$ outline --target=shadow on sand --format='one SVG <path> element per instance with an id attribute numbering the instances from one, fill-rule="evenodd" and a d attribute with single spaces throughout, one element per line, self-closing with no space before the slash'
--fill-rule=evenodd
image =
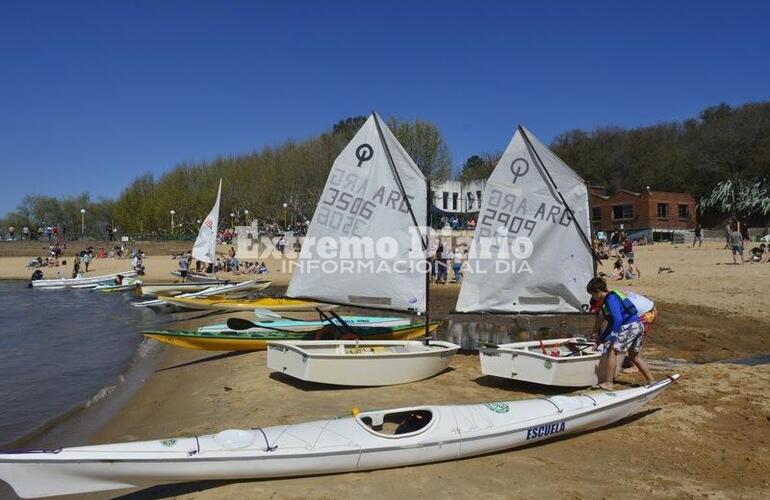
<path id="1" fill-rule="evenodd" d="M 297 389 L 310 392 L 319 391 L 333 391 L 363 389 L 369 387 L 379 387 L 377 386 L 349 386 L 325 384 L 305 381 L 297 379 L 280 372 L 273 372 L 268 376 L 272 379 L 292 386 Z M 456 369 L 448 366 L 447 368 L 433 376 L 423 380 L 429 380 L 440 375 L 452 372 Z"/>
<path id="2" fill-rule="evenodd" d="M 167 367 L 156 370 L 156 373 L 191 366 L 202 363 L 220 360 L 254 353 L 256 351 L 231 351 L 211 356 Z"/>

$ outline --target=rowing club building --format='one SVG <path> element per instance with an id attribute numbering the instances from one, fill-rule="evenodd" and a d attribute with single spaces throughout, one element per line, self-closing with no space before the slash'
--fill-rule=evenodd
<path id="1" fill-rule="evenodd" d="M 653 241 L 673 239 L 675 234 L 688 232 L 696 226 L 696 202 L 692 195 L 683 193 L 646 190 L 640 193 L 624 190 L 608 196 L 603 186 L 591 186 L 591 217 L 594 231 L 610 231 L 622 229 L 633 238 L 644 236 Z"/>

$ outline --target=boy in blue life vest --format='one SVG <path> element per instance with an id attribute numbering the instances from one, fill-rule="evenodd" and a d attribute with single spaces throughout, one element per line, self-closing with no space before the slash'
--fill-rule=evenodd
<path id="1" fill-rule="evenodd" d="M 622 291 L 614 290 L 610 292 L 604 279 L 597 277 L 590 280 L 586 288 L 593 301 L 602 305 L 600 311 L 607 325 L 603 332 L 599 332 L 602 316 L 598 315 L 594 331 L 597 346 L 604 345 L 604 351 L 607 356 L 607 372 L 605 380 L 598 386 L 604 389 L 612 391 L 617 365 L 617 353 L 627 348 L 629 359 L 645 377 L 648 384 L 654 383 L 654 379 L 640 352 L 644 327 L 638 316 L 636 307 Z"/>

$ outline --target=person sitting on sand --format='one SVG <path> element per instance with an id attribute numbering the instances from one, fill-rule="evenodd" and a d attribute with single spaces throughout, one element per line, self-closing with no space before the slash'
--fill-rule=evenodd
<path id="1" fill-rule="evenodd" d="M 638 267 L 635 263 L 633 258 L 629 258 L 628 261 L 627 266 L 625 269 L 624 275 L 625 279 L 631 280 L 633 279 L 637 279 L 641 277 L 640 271 Z"/>
<path id="2" fill-rule="evenodd" d="M 755 262 L 757 263 L 762 262 L 765 255 L 765 250 L 766 246 L 763 242 L 759 247 L 755 247 L 750 250 L 750 260 L 753 264 Z"/>
<path id="3" fill-rule="evenodd" d="M 625 238 L 622 243 L 622 247 L 619 251 L 620 255 L 625 258 L 631 258 L 634 256 L 633 247 L 633 241 L 629 238 Z"/>
<path id="4" fill-rule="evenodd" d="M 619 258 L 615 261 L 612 272 L 606 277 L 611 280 L 622 280 L 625 276 L 625 271 L 622 259 Z"/>
<path id="5" fill-rule="evenodd" d="M 585 288 L 595 302 L 601 304 L 601 315 L 598 315 L 594 326 L 595 348 L 602 346 L 607 358 L 605 380 L 598 386 L 603 389 L 612 390 L 617 366 L 617 353 L 628 348 L 628 357 L 644 376 L 649 384 L 653 383 L 654 379 L 647 365 L 640 352 L 644 327 L 638 316 L 636 308 L 630 299 L 621 291 L 617 290 L 609 291 L 605 280 L 597 277 L 590 280 Z M 607 325 L 603 332 L 599 332 L 602 321 L 602 316 Z"/>

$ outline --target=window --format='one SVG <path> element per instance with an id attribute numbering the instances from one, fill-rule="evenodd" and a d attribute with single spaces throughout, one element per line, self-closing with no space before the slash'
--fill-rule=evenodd
<path id="1" fill-rule="evenodd" d="M 682 219 L 689 219 L 689 205 L 685 204 L 681 204 L 678 206 L 679 218 Z"/>
<path id="2" fill-rule="evenodd" d="M 632 219 L 633 217 L 633 205 L 629 204 L 623 205 L 616 205 L 612 207 L 613 211 L 613 220 Z"/>
<path id="3" fill-rule="evenodd" d="M 458 203 L 459 193 L 455 192 L 456 193 L 452 193 L 452 210 L 456 211 L 458 208 Z"/>
<path id="4" fill-rule="evenodd" d="M 474 208 L 474 196 L 473 192 L 467 192 L 467 203 L 468 203 L 467 207 L 467 211 L 472 211 Z"/>
<path id="5" fill-rule="evenodd" d="M 599 207 L 593 207 L 592 210 L 592 217 L 593 221 L 597 222 L 601 222 L 601 208 Z"/>
<path id="6" fill-rule="evenodd" d="M 482 198 L 482 191 L 478 190 L 476 193 L 477 197 L 476 197 L 479 209 L 481 208 Z"/>
<path id="7" fill-rule="evenodd" d="M 448 208 L 448 201 L 449 193 L 447 192 L 443 192 L 443 210 L 447 210 Z"/>
<path id="8" fill-rule="evenodd" d="M 657 214 L 658 218 L 668 218 L 668 204 L 666 203 L 658 203 L 657 206 Z"/>

